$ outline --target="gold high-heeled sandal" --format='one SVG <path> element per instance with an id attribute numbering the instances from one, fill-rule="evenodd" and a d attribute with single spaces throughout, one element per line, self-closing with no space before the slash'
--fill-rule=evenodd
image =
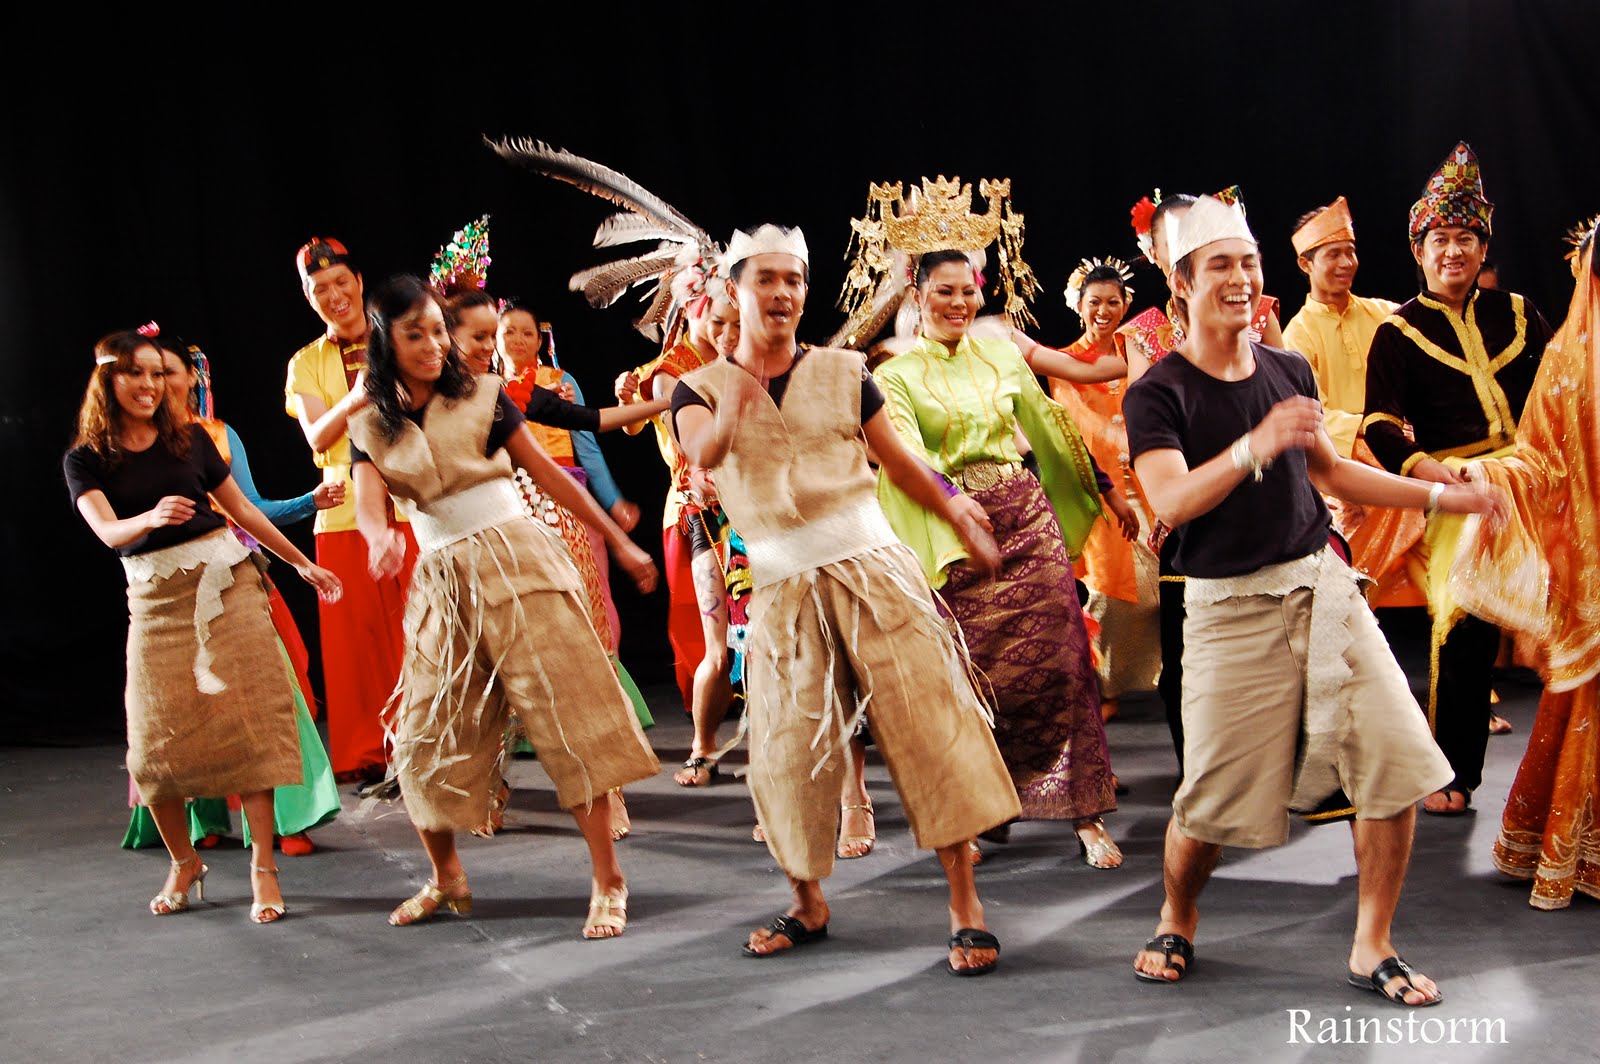
<path id="1" fill-rule="evenodd" d="M 618 937 L 624 932 L 627 922 L 627 911 L 628 889 L 624 887 L 615 893 L 596 893 L 591 898 L 589 913 L 582 932 L 584 939 L 597 940 Z M 605 934 L 594 933 L 602 930 L 610 932 Z"/>
<path id="2" fill-rule="evenodd" d="M 631 822 L 623 796 L 621 788 L 617 788 L 609 792 L 611 803 L 611 815 L 610 832 L 613 842 L 620 841 L 628 836 L 631 832 Z"/>
<path id="3" fill-rule="evenodd" d="M 841 859 L 854 859 L 867 856 L 872 852 L 876 842 L 874 809 L 871 802 L 859 804 L 846 804 L 841 807 L 841 812 L 864 811 L 868 819 L 869 834 L 861 835 L 842 835 L 836 846 L 836 856 Z"/>
<path id="4" fill-rule="evenodd" d="M 1079 828 L 1096 828 L 1096 837 L 1086 841 L 1081 834 L 1077 835 L 1081 853 L 1089 867 L 1101 870 L 1111 870 L 1121 866 L 1123 855 L 1105 829 L 1103 819 L 1096 817 L 1073 825 L 1076 834 Z"/>
<path id="5" fill-rule="evenodd" d="M 472 908 L 472 895 L 470 891 L 460 896 L 446 895 L 445 890 L 456 891 L 467 882 L 467 877 L 464 872 L 444 888 L 430 881 L 417 894 L 403 902 L 391 912 L 388 921 L 391 926 L 407 926 L 430 919 L 442 909 L 459 916 L 470 915 Z"/>
<path id="6" fill-rule="evenodd" d="M 188 889 L 194 889 L 198 901 L 203 901 L 203 881 L 209 870 L 205 864 L 201 863 L 199 872 L 184 891 L 159 892 L 149 903 L 150 912 L 155 915 L 170 915 L 189 909 Z M 182 861 L 171 861 L 170 871 L 176 875 L 193 862 L 201 861 L 197 852 Z"/>
<path id="7" fill-rule="evenodd" d="M 268 903 L 252 902 L 250 909 L 250 919 L 257 924 L 266 924 L 276 922 L 284 916 L 288 910 L 287 905 L 281 901 Z M 280 873 L 276 867 L 268 868 L 252 865 L 252 870 L 257 873 L 276 876 Z"/>

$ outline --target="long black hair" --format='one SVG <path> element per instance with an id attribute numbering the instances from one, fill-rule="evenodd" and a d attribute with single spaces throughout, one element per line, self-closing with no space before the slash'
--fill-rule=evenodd
<path id="1" fill-rule="evenodd" d="M 378 412 L 381 432 L 386 441 L 393 442 L 405 425 L 408 394 L 397 368 L 391 334 L 393 322 L 418 310 L 429 300 L 444 309 L 440 296 L 420 278 L 400 274 L 383 283 L 368 299 L 367 309 L 371 330 L 367 351 L 364 388 L 372 405 Z M 477 381 L 467 368 L 452 336 L 439 378 L 433 385 L 434 392 L 450 401 L 473 395 Z"/>

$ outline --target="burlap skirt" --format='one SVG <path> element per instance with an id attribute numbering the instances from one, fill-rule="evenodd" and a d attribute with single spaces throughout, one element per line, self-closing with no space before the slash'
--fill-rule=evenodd
<path id="1" fill-rule="evenodd" d="M 127 648 L 126 710 L 129 748 L 127 766 L 143 803 L 243 794 L 301 783 L 302 773 L 292 679 L 280 656 L 263 576 L 252 556 L 231 565 L 232 584 L 222 591 L 222 613 L 209 621 L 210 670 L 225 686 L 217 693 L 201 693 L 194 670 L 200 643 L 196 631 L 196 595 L 206 566 L 177 571 L 163 578 L 130 582 L 128 589 L 130 620 Z M 232 537 L 225 529 L 212 534 Z"/>

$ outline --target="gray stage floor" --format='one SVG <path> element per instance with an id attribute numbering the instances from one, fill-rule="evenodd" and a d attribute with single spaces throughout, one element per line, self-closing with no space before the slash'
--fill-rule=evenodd
<path id="1" fill-rule="evenodd" d="M 620 846 L 632 886 L 631 926 L 619 941 L 581 941 L 588 883 L 583 843 L 535 762 L 518 761 L 509 830 L 495 839 L 463 841 L 478 907 L 472 918 L 393 930 L 384 915 L 423 881 L 427 868 L 402 806 L 363 808 L 351 797 L 339 822 L 317 831 L 318 854 L 281 861 L 290 917 L 274 927 L 248 924 L 247 856 L 232 848 L 209 851 L 208 903 L 159 920 L 144 910 L 164 874 L 164 855 L 116 848 L 127 815 L 120 749 L 0 749 L 0 918 L 6 950 L 0 985 L 0 1061 L 623 1061 L 1292 1061 L 1597 1059 L 1594 956 L 1600 906 L 1580 898 L 1567 912 L 1541 913 L 1527 906 L 1528 885 L 1503 880 L 1488 861 L 1499 812 L 1532 723 L 1535 689 L 1502 684 L 1515 735 L 1493 739 L 1476 815 L 1454 820 L 1423 817 L 1395 937 L 1409 960 L 1441 981 L 1446 1002 L 1413 1014 L 1343 985 L 1356 899 L 1348 829 L 1298 827 L 1284 849 L 1228 853 L 1204 898 L 1196 972 L 1179 986 L 1148 986 L 1132 978 L 1130 958 L 1152 929 L 1160 899 L 1159 852 L 1172 771 L 1171 751 L 1155 700 L 1130 701 L 1109 731 L 1116 765 L 1133 790 L 1109 824 L 1128 856 L 1122 870 L 1086 868 L 1065 824 L 1021 824 L 978 872 L 991 926 L 1005 944 L 1001 971 L 985 979 L 952 979 L 943 971 L 944 889 L 936 861 L 914 849 L 882 765 L 869 766 L 881 841 L 869 858 L 841 863 L 830 883 L 831 938 L 792 955 L 759 961 L 739 955 L 743 935 L 786 904 L 787 889 L 764 848 L 750 841 L 751 810 L 742 782 L 685 792 L 670 783 L 670 764 L 687 749 L 688 728 L 660 691 L 653 740 L 669 768 L 629 793 L 636 833 Z M 1384 1022 L 1363 1044 L 1305 1044 L 1324 1019 Z"/>

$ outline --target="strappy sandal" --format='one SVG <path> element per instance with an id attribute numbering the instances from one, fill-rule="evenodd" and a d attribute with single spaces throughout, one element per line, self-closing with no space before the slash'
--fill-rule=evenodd
<path id="1" fill-rule="evenodd" d="M 250 920 L 257 924 L 267 924 L 276 922 L 286 915 L 289 907 L 281 900 L 277 902 L 264 903 L 260 902 L 252 902 L 250 909 Z M 276 876 L 280 873 L 276 867 L 268 868 L 252 865 L 252 870 L 257 873 Z"/>
<path id="2" fill-rule="evenodd" d="M 1170 984 L 1180 982 L 1188 976 L 1192 970 L 1195 962 L 1193 944 L 1184 936 L 1172 932 L 1155 936 L 1143 946 L 1141 952 L 1160 952 L 1164 954 L 1164 969 L 1176 969 L 1180 973 L 1178 979 L 1172 980 L 1162 975 L 1152 975 L 1136 968 L 1135 975 L 1141 981 L 1162 984 Z M 1179 966 L 1172 963 L 1175 956 L 1184 962 Z"/>
<path id="3" fill-rule="evenodd" d="M 1080 827 L 1097 829 L 1097 836 L 1087 842 L 1081 834 L 1077 835 L 1081 854 L 1089 867 L 1101 870 L 1111 870 L 1121 866 L 1123 854 L 1106 832 L 1103 820 L 1099 816 L 1089 820 L 1074 824 L 1075 834 Z"/>
<path id="4" fill-rule="evenodd" d="M 682 787 L 708 787 L 719 779 L 719 769 L 717 760 L 705 757 L 692 757 L 684 762 L 682 768 L 673 775 L 673 782 Z"/>
<path id="5" fill-rule="evenodd" d="M 472 908 L 472 895 L 470 891 L 460 896 L 448 896 L 444 889 L 430 881 L 415 895 L 403 902 L 390 913 L 388 921 L 391 926 L 401 927 L 423 922 L 435 916 L 441 909 L 459 916 L 470 915 Z M 466 883 L 467 878 L 464 872 L 447 886 L 451 891 L 457 890 Z"/>
<path id="6" fill-rule="evenodd" d="M 1424 802 L 1422 810 L 1425 814 L 1440 817 L 1458 817 L 1466 815 L 1471 809 L 1471 792 L 1452 785 L 1432 793 L 1445 795 L 1446 807 L 1439 809 L 1429 809 Z M 1463 806 L 1459 809 L 1450 808 L 1451 794 L 1461 794 L 1464 799 Z"/>
<path id="7" fill-rule="evenodd" d="M 985 854 L 980 848 L 976 839 L 972 839 L 967 842 L 966 857 L 970 866 L 975 867 L 982 864 L 985 858 Z"/>
<path id="8" fill-rule="evenodd" d="M 807 928 L 798 918 L 784 914 L 779 914 L 764 928 L 770 933 L 769 938 L 781 936 L 789 940 L 789 947 L 768 952 L 760 952 L 751 949 L 748 943 L 741 948 L 744 955 L 764 959 L 779 955 L 818 941 L 826 937 L 829 931 L 826 924 L 816 929 Z"/>
<path id="9" fill-rule="evenodd" d="M 995 970 L 998 964 L 1000 944 L 997 938 L 986 929 L 962 928 L 953 933 L 948 940 L 947 948 L 951 950 L 958 949 L 968 950 L 979 949 L 994 950 L 997 955 L 994 960 L 985 965 L 957 969 L 947 958 L 946 967 L 949 973 L 955 976 L 966 977 L 985 975 Z"/>
<path id="10" fill-rule="evenodd" d="M 155 915 L 170 915 L 187 910 L 190 905 L 188 894 L 189 889 L 194 890 L 197 900 L 203 901 L 203 881 L 209 870 L 205 864 L 201 863 L 199 872 L 183 891 L 160 891 L 149 903 L 149 911 Z M 170 870 L 172 874 L 180 874 L 184 868 L 200 860 L 198 853 L 193 853 L 190 857 L 182 861 L 171 861 Z"/>
<path id="11" fill-rule="evenodd" d="M 846 804 L 841 807 L 841 812 L 864 811 L 868 819 L 869 834 L 861 835 L 841 835 L 836 847 L 836 856 L 841 859 L 855 859 L 867 856 L 872 852 L 876 842 L 874 810 L 872 804 L 868 802 L 863 804 Z"/>
<path id="12" fill-rule="evenodd" d="M 617 788 L 609 792 L 611 800 L 610 833 L 613 842 L 620 841 L 631 834 L 631 820 L 629 816 L 621 788 Z"/>
<path id="13" fill-rule="evenodd" d="M 502 778 L 500 784 L 491 798 L 488 815 L 484 824 L 472 830 L 471 834 L 476 837 L 491 838 L 499 831 L 503 829 L 505 824 L 505 812 L 508 806 L 511 793 L 509 782 Z"/>
<path id="14" fill-rule="evenodd" d="M 587 940 L 600 940 L 619 937 L 625 929 L 627 922 L 627 909 L 628 891 L 625 887 L 614 893 L 596 893 L 591 898 L 588 916 L 581 934 Z"/>
<path id="15" fill-rule="evenodd" d="M 1404 999 L 1408 992 L 1424 993 L 1411 982 L 1416 972 L 1398 955 L 1385 958 L 1368 977 L 1353 972 L 1347 973 L 1347 983 L 1353 987 L 1376 992 L 1393 1003 L 1405 1008 L 1422 1008 L 1439 1004 L 1442 1000 L 1442 992 L 1425 1000 L 1414 1005 Z M 1401 979 L 1392 992 L 1385 987 L 1395 978 Z"/>

